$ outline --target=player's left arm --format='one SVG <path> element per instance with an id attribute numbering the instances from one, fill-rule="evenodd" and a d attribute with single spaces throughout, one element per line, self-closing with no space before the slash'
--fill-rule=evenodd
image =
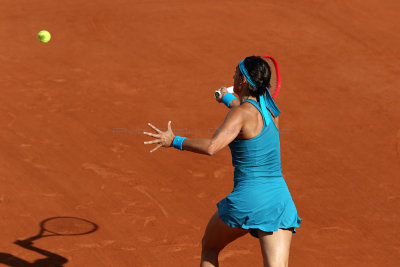
<path id="1" fill-rule="evenodd" d="M 216 154 L 234 140 L 240 132 L 242 128 L 243 124 L 243 115 L 240 108 L 232 108 L 228 113 L 222 125 L 217 129 L 212 138 L 190 139 L 186 139 L 183 141 L 182 148 L 185 150 L 197 153 L 205 154 L 211 156 Z"/>
<path id="2" fill-rule="evenodd" d="M 211 138 L 206 138 L 194 139 L 188 138 L 183 141 L 182 146 L 183 150 L 185 150 L 197 153 L 209 155 L 214 155 L 226 146 L 235 139 L 240 132 L 244 123 L 243 114 L 240 107 L 235 107 L 230 110 L 227 115 L 223 124 L 219 127 Z M 164 132 L 161 131 L 154 126 L 150 124 L 148 125 L 155 130 L 157 134 L 145 132 L 143 133 L 157 139 L 150 141 L 143 142 L 146 144 L 157 144 L 157 146 L 149 152 L 157 150 L 160 146 L 167 147 L 172 147 L 172 142 L 175 137 L 172 131 L 171 126 L 171 121 L 168 124 L 168 130 Z"/>

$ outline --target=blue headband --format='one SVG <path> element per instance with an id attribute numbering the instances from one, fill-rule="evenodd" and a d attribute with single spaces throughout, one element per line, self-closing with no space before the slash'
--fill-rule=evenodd
<path id="1" fill-rule="evenodd" d="M 267 113 L 266 108 L 267 108 L 272 111 L 275 117 L 278 117 L 281 111 L 279 109 L 276 105 L 268 89 L 268 87 L 266 87 L 266 95 L 260 95 L 260 105 L 265 117 Z M 245 58 L 239 62 L 239 68 L 242 74 L 245 76 L 248 83 L 255 87 L 258 87 L 254 81 L 252 80 L 245 67 L 244 62 Z"/>

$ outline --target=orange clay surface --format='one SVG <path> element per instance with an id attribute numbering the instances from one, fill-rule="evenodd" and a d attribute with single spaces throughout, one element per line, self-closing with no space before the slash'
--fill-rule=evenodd
<path id="1" fill-rule="evenodd" d="M 0 19 L 0 181 L 0 266 L 57 266 L 47 254 L 67 258 L 63 266 L 102 267 L 199 266 L 202 234 L 210 217 L 216 210 L 215 204 L 232 191 L 234 174 L 228 147 L 213 157 L 163 148 L 153 153 L 148 152 L 154 146 L 142 144 L 151 138 L 141 134 L 149 122 L 165 130 L 170 119 L 175 134 L 191 138 L 210 137 L 224 119 L 228 109 L 213 99 L 213 91 L 223 85 L 231 85 L 236 64 L 245 56 L 271 54 L 279 61 L 282 77 L 282 89 L 275 101 L 281 110 L 280 131 L 283 174 L 303 222 L 291 241 L 290 266 L 398 266 L 400 259 L 399 223 L 400 219 L 400 102 L 399 61 L 400 47 L 399 0 L 303 1 L 158 1 L 104 0 L 84 1 L 22 0 L 2 1 Z M 87 235 L 48 237 L 35 240 L 29 248 L 13 243 L 38 234 L 40 221 L 53 216 L 71 216 L 86 219 L 98 225 L 98 230 Z M 248 235 L 226 247 L 220 256 L 220 266 L 263 266 L 258 240 Z M 36 35 L 44 28 L 53 35 L 48 44 L 38 42 Z M 41 254 L 34 251 L 33 247 L 43 250 Z"/>

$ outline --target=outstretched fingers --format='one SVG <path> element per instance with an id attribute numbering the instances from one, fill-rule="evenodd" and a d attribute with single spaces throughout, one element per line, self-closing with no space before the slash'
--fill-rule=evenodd
<path id="1" fill-rule="evenodd" d="M 159 143 L 162 141 L 159 139 L 151 141 L 145 141 L 144 144 L 150 144 Z"/>
<path id="2" fill-rule="evenodd" d="M 149 126 L 158 133 L 161 133 L 161 130 L 160 130 L 150 123 L 148 123 Z"/>
<path id="3" fill-rule="evenodd" d="M 162 144 L 158 144 L 155 148 L 150 151 L 150 152 L 154 152 L 155 151 L 162 146 Z"/>
<path id="4" fill-rule="evenodd" d="M 144 132 L 142 133 L 144 134 L 152 137 L 156 139 L 149 141 L 145 141 L 144 144 L 156 144 L 158 145 L 149 152 L 153 152 L 155 151 L 159 148 L 163 146 L 165 147 L 169 147 L 173 140 L 174 135 L 173 134 L 171 126 L 172 121 L 168 121 L 168 129 L 165 133 L 150 123 L 148 123 L 148 126 L 152 128 L 156 133 Z"/>
<path id="5" fill-rule="evenodd" d="M 159 134 L 155 134 L 147 132 L 143 132 L 143 134 L 157 138 L 160 138 L 160 135 Z"/>

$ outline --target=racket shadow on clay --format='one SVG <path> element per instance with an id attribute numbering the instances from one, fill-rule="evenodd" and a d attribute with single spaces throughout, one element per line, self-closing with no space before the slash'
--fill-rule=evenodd
<path id="1" fill-rule="evenodd" d="M 38 234 L 29 238 L 22 240 L 17 240 L 13 243 L 25 248 L 38 253 L 46 257 L 39 259 L 32 263 L 8 253 L 4 253 L 0 252 L 0 263 L 13 267 L 61 267 L 69 261 L 62 256 L 54 253 L 34 246 L 34 241 L 45 237 L 76 236 L 89 234 L 95 232 L 98 228 L 97 224 L 81 218 L 73 217 L 52 217 L 44 220 L 40 223 L 40 230 Z"/>

